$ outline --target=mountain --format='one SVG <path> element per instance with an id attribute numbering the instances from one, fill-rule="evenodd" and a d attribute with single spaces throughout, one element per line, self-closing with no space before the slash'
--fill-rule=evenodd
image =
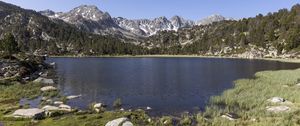
<path id="1" fill-rule="evenodd" d="M 176 31 L 181 28 L 189 28 L 193 27 L 196 23 L 191 20 L 187 20 L 179 16 L 175 16 L 169 19 L 165 17 L 159 17 L 152 20 L 148 19 L 137 19 L 133 20 L 120 17 L 112 18 L 109 13 L 99 10 L 96 6 L 90 5 L 82 5 L 75 8 L 70 11 L 65 13 L 61 12 L 56 13 L 52 11 L 48 10 L 42 11 L 40 13 L 53 19 L 60 19 L 68 23 L 76 25 L 79 28 L 93 33 L 105 35 L 109 34 L 123 36 L 133 39 L 147 37 L 155 34 L 159 31 L 172 30 Z M 213 15 L 198 22 L 197 25 L 206 25 L 215 22 L 226 20 L 226 18 L 219 15 Z"/>
<path id="2" fill-rule="evenodd" d="M 221 16 L 215 15 L 201 21 L 197 24 L 209 24 L 207 25 L 198 25 L 188 29 L 179 29 L 177 32 L 173 31 L 163 31 L 149 37 L 144 41 L 144 45 L 151 48 L 154 54 L 159 53 L 166 54 L 192 54 L 216 56 L 225 56 L 249 58 L 263 58 L 270 57 L 293 58 L 300 58 L 300 4 L 296 4 L 290 10 L 286 9 L 282 9 L 277 12 L 269 13 L 266 15 L 259 14 L 255 17 L 246 18 L 238 20 L 229 20 Z M 207 23 L 209 22 L 215 22 L 213 23 Z"/>
<path id="3" fill-rule="evenodd" d="M 100 54 L 129 54 L 141 52 L 144 48 L 128 43 L 124 43 L 125 39 L 116 38 L 110 35 L 99 35 L 88 32 L 84 30 L 80 29 L 74 25 L 55 18 L 49 18 L 35 11 L 31 10 L 27 10 L 14 5 L 10 4 L 0 1 L 0 41 L 6 33 L 12 33 L 16 39 L 19 47 L 21 51 L 40 54 L 44 53 L 53 54 L 87 54 L 91 55 Z M 77 18 L 63 18 L 65 17 L 70 17 L 65 14 L 58 14 L 53 12 L 49 10 L 43 12 L 43 14 L 47 14 L 53 16 L 58 16 L 70 21 L 77 23 L 83 21 L 85 25 L 87 22 L 92 23 L 97 22 L 95 26 L 100 27 L 119 27 L 114 25 L 113 21 L 107 13 L 103 13 L 94 7 L 89 7 L 83 6 L 70 12 L 70 14 L 78 15 Z M 85 13 L 83 12 L 92 12 L 90 13 Z M 88 22 L 84 20 L 89 19 Z M 91 22 L 90 19 L 94 19 Z M 1 47 L 1 41 L 0 44 Z"/>
<path id="4" fill-rule="evenodd" d="M 120 17 L 116 18 L 114 18 L 115 22 L 122 28 L 127 30 L 135 34 L 145 36 L 150 36 L 155 34 L 159 31 L 168 30 L 173 30 L 177 31 L 179 28 L 188 27 L 192 27 L 194 24 L 194 22 L 189 20 L 186 20 L 181 17 L 177 16 L 175 16 L 170 19 L 170 20 L 165 17 L 162 17 L 156 18 L 152 20 L 147 19 L 131 20 Z"/>
<path id="5" fill-rule="evenodd" d="M 76 25 L 78 28 L 86 31 L 104 35 L 111 34 L 121 34 L 122 30 L 113 20 L 109 14 L 110 13 L 104 12 L 103 12 L 96 7 L 97 6 L 89 5 L 83 5 L 73 9 L 68 12 L 64 13 L 60 12 L 56 13 L 50 10 L 42 11 L 40 13 L 53 19 L 60 19 L 68 23 Z"/>
<path id="6" fill-rule="evenodd" d="M 222 16 L 223 15 L 214 14 L 216 15 L 212 15 L 198 21 L 197 21 L 196 25 L 206 25 L 210 24 L 214 22 L 218 22 L 226 20 L 234 20 L 229 18 L 228 19 Z"/>

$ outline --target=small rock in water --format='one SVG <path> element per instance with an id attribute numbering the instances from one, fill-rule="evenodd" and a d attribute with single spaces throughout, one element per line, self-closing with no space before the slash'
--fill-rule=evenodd
<path id="1" fill-rule="evenodd" d="M 54 62 L 53 62 L 48 65 L 54 66 L 57 64 Z"/>
<path id="2" fill-rule="evenodd" d="M 40 90 L 44 92 L 48 91 L 52 91 L 57 90 L 57 88 L 52 86 L 44 86 L 46 87 L 42 87 Z"/>
<path id="3" fill-rule="evenodd" d="M 83 95 L 72 95 L 70 96 L 65 97 L 68 99 L 68 100 L 78 98 L 82 96 Z"/>
<path id="4" fill-rule="evenodd" d="M 60 105 L 64 103 L 61 101 L 55 101 L 54 104 L 56 105 Z"/>
<path id="5" fill-rule="evenodd" d="M 60 105 L 59 106 L 60 110 L 68 111 L 72 111 L 71 107 L 68 105 L 62 104 Z"/>
<path id="6" fill-rule="evenodd" d="M 267 111 L 276 113 L 281 112 L 285 112 L 290 110 L 290 107 L 286 106 L 268 106 L 266 107 Z"/>
<path id="7" fill-rule="evenodd" d="M 146 106 L 146 110 L 151 110 L 152 108 L 148 106 L 147 108 Z"/>
<path id="8" fill-rule="evenodd" d="M 15 117 L 27 118 L 31 118 L 38 119 L 43 118 L 45 113 L 44 114 L 44 110 L 36 108 L 31 108 L 29 109 L 19 109 L 15 111 L 12 115 Z"/>

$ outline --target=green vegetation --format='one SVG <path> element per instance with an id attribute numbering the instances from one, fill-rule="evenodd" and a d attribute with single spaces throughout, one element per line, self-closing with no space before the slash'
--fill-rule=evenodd
<path id="1" fill-rule="evenodd" d="M 300 77 L 300 69 L 295 70 L 269 71 L 261 72 L 257 73 L 255 79 L 246 79 L 236 80 L 234 88 L 226 91 L 220 96 L 216 96 L 212 98 L 211 103 L 206 109 L 206 111 L 197 115 L 198 122 L 203 124 L 210 125 L 263 125 L 300 125 L 300 118 L 299 114 L 300 110 L 300 88 L 298 84 Z M 293 103 L 291 106 L 291 110 L 287 112 L 277 113 L 267 112 L 265 107 L 269 106 L 276 105 L 276 104 L 268 102 L 267 99 L 278 96 L 276 97 L 281 97 Z M 235 121 L 230 121 L 220 116 L 225 113 L 235 113 L 241 117 Z"/>
<path id="2" fill-rule="evenodd" d="M 4 38 L 1 42 L 0 40 L 0 49 L 5 53 L 10 56 L 13 54 L 18 52 L 19 51 L 18 47 L 18 43 L 16 41 L 14 37 L 11 33 L 7 33 L 9 34 L 5 34 Z"/>
<path id="3" fill-rule="evenodd" d="M 120 98 L 116 99 L 113 103 L 113 107 L 116 108 L 120 108 L 122 106 L 122 102 Z"/>
<path id="4" fill-rule="evenodd" d="M 300 4 L 295 4 L 291 10 L 286 9 L 282 9 L 277 12 L 268 14 L 264 16 L 260 14 L 255 17 L 251 18 L 245 18 L 241 20 L 235 21 L 228 21 L 216 22 L 210 25 L 201 26 L 197 26 L 190 29 L 181 29 L 177 32 L 173 31 L 163 31 L 144 40 L 149 44 L 154 43 L 154 45 L 160 45 L 160 47 L 154 48 L 150 50 L 150 54 L 170 54 L 174 55 L 181 54 L 198 54 L 202 55 L 208 52 L 218 52 L 222 50 L 226 47 L 233 49 L 230 53 L 233 54 L 238 54 L 244 52 L 250 45 L 254 45 L 257 47 L 267 49 L 274 46 L 280 55 L 284 51 L 299 51 L 300 39 L 299 35 L 300 27 Z M 186 42 L 193 42 L 182 47 L 181 43 Z"/>

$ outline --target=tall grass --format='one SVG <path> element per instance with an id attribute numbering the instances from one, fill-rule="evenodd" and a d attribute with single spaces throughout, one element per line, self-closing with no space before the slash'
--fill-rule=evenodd
<path id="1" fill-rule="evenodd" d="M 295 70 L 268 71 L 256 73 L 256 74 L 254 79 L 243 79 L 235 81 L 235 85 L 234 88 L 227 90 L 220 96 L 216 96 L 211 98 L 210 105 L 206 109 L 206 111 L 198 116 L 199 123 L 205 124 L 216 125 L 300 125 L 300 86 L 297 86 L 298 81 L 300 78 L 300 69 Z M 281 97 L 293 103 L 292 105 L 288 105 L 292 110 L 287 112 L 275 113 L 267 112 L 266 109 L 267 106 L 273 106 L 277 105 L 266 100 L 273 97 Z M 235 121 L 229 121 L 219 116 L 225 113 L 236 113 L 241 117 Z M 207 118 L 206 122 L 201 118 Z"/>

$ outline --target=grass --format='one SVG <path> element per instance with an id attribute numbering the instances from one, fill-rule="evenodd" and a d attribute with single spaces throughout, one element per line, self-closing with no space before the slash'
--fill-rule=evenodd
<path id="1" fill-rule="evenodd" d="M 295 70 L 268 71 L 256 73 L 256 78 L 252 79 L 246 79 L 236 80 L 234 88 L 227 90 L 220 96 L 216 96 L 211 98 L 211 103 L 207 107 L 205 112 L 198 115 L 197 117 L 200 123 L 210 125 L 272 125 L 300 125 L 300 87 L 296 85 L 300 77 L 300 69 Z M 293 103 L 293 105 L 288 105 L 293 109 L 289 112 L 277 113 L 266 112 L 266 107 L 269 106 L 276 105 L 269 102 L 266 100 L 275 96 L 281 97 Z M 236 113 L 241 117 L 235 121 L 230 121 L 220 117 L 223 113 Z M 207 121 L 204 120 L 205 117 Z"/>

